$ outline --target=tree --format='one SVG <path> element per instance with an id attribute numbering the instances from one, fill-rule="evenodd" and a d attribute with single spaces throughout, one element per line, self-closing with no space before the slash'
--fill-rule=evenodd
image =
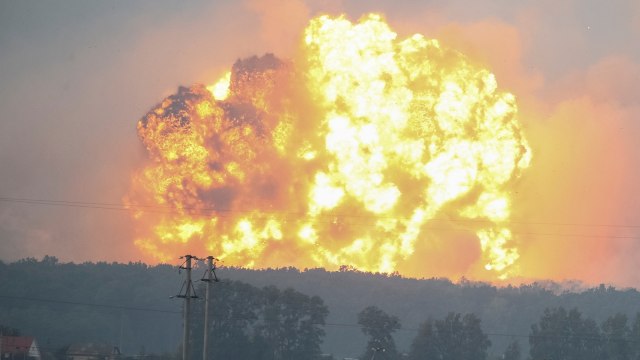
<path id="1" fill-rule="evenodd" d="M 530 349 L 530 355 L 532 359 L 569 360 L 601 360 L 604 356 L 602 348 L 602 338 L 596 323 L 590 319 L 583 319 L 581 313 L 575 308 L 567 312 L 563 307 L 545 310 L 538 324 L 532 325 L 529 337 Z"/>
<path id="2" fill-rule="evenodd" d="M 612 360 L 629 360 L 631 357 L 630 336 L 631 332 L 627 323 L 628 319 L 626 315 L 619 313 L 608 318 L 601 326 L 604 345 L 605 358 Z"/>
<path id="3" fill-rule="evenodd" d="M 211 294 L 209 326 L 209 355 L 213 358 L 231 358 L 241 360 L 257 359 L 258 352 L 255 339 L 254 329 L 261 314 L 261 298 L 260 289 L 250 285 L 239 282 L 223 281 L 214 284 Z M 197 302 L 192 306 L 191 331 L 191 359 L 200 359 L 202 352 L 204 308 L 201 302 Z M 202 286 L 197 292 L 202 294 Z"/>
<path id="4" fill-rule="evenodd" d="M 640 360 L 640 313 L 637 313 L 634 319 L 633 323 L 631 327 L 629 336 L 630 354 L 630 358 L 634 360 Z"/>
<path id="5" fill-rule="evenodd" d="M 320 344 L 325 333 L 322 327 L 329 310 L 318 296 L 311 297 L 291 289 L 282 291 L 273 286 L 262 288 L 263 307 L 262 312 L 262 325 L 258 327 L 259 335 L 263 338 L 269 353 L 271 353 L 270 359 L 292 360 L 297 359 L 314 359 L 319 357 L 321 353 Z"/>
<path id="6" fill-rule="evenodd" d="M 481 322 L 479 318 L 473 314 L 467 314 L 463 316 L 458 313 L 450 313 L 442 320 L 428 320 L 421 326 L 417 335 L 412 344 L 409 356 L 412 360 L 430 359 L 449 360 L 482 360 L 487 358 L 487 351 L 491 343 L 486 335 L 482 330 L 480 326 Z"/>
<path id="7" fill-rule="evenodd" d="M 519 343 L 517 341 L 513 341 L 515 342 L 510 343 L 503 355 L 503 360 L 520 360 L 521 356 L 521 351 Z"/>
<path id="8" fill-rule="evenodd" d="M 311 297 L 291 289 L 281 290 L 273 286 L 261 289 L 241 282 L 224 281 L 214 284 L 209 312 L 210 316 L 209 329 L 209 355 L 214 358 L 245 360 L 274 360 L 317 359 L 321 353 L 320 346 L 324 334 L 323 325 L 329 310 L 318 296 Z M 191 359 L 199 359 L 202 353 L 203 306 L 195 306 L 192 314 Z"/>
<path id="9" fill-rule="evenodd" d="M 369 306 L 361 311 L 358 315 L 358 323 L 361 327 L 362 332 L 369 338 L 365 351 L 361 358 L 366 360 L 370 359 L 374 356 L 374 352 L 384 351 L 385 359 L 393 360 L 399 357 L 392 334 L 401 327 L 399 320 L 396 316 L 386 314 L 384 311 L 374 306 Z"/>
<path id="10" fill-rule="evenodd" d="M 435 328 L 434 321 L 428 318 L 420 327 L 417 335 L 410 346 L 409 359 L 413 360 L 432 359 L 443 359 L 442 350 L 439 337 Z"/>

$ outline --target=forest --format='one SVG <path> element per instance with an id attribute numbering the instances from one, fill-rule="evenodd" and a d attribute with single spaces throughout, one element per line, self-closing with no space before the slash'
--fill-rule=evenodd
<path id="1" fill-rule="evenodd" d="M 256 359 L 370 358 L 384 359 L 636 359 L 640 354 L 640 293 L 634 289 L 617 289 L 611 286 L 586 287 L 576 283 L 543 282 L 503 287 L 461 279 L 455 282 L 447 279 L 409 279 L 396 274 L 371 274 L 344 267 L 337 271 L 293 268 L 258 270 L 221 267 L 216 270 L 219 281 L 212 284 L 209 348 L 213 358 Z M 56 358 L 71 344 L 92 342 L 118 346 L 124 355 L 173 359 L 179 357 L 182 337 L 182 301 L 177 297 L 185 277 L 176 264 L 151 266 L 141 263 L 63 263 L 54 257 L 47 256 L 42 259 L 30 258 L 11 263 L 0 263 L 0 329 L 5 335 L 18 333 L 36 337 L 42 352 Z M 191 359 L 202 359 L 203 283 L 198 281 L 206 270 L 201 266 L 193 270 L 197 297 L 192 303 Z"/>

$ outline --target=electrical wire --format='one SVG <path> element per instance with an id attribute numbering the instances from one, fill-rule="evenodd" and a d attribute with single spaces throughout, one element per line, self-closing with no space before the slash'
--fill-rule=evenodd
<path id="1" fill-rule="evenodd" d="M 157 210 L 168 211 L 169 213 L 182 212 L 186 212 L 205 213 L 210 216 L 212 212 L 217 216 L 226 213 L 253 213 L 257 212 L 269 214 L 280 214 L 301 217 L 310 217 L 307 213 L 291 211 L 264 210 L 222 209 L 214 207 L 184 207 L 141 204 L 127 204 L 103 202 L 95 202 L 77 201 L 23 198 L 0 196 L 0 202 L 7 202 L 40 205 L 60 206 L 101 209 L 130 211 L 135 210 Z M 525 221 L 511 220 L 503 223 L 508 224 L 537 225 L 562 226 L 589 227 L 608 227 L 619 228 L 640 229 L 640 225 L 620 224 L 602 224 L 559 222 Z M 367 214 L 340 214 L 327 213 L 315 215 L 319 217 L 340 218 L 392 219 L 397 219 L 397 217 Z M 431 218 L 430 221 L 464 222 L 495 223 L 489 220 L 475 219 Z"/>
<path id="2" fill-rule="evenodd" d="M 299 212 L 227 209 L 182 207 L 136 204 L 123 204 L 99 202 L 85 202 L 61 200 L 53 200 L 26 198 L 0 197 L 0 202 L 25 204 L 30 205 L 62 206 L 68 207 L 123 211 L 139 211 L 163 214 L 187 213 L 192 216 L 223 217 L 231 217 L 235 213 L 242 213 L 279 215 L 285 217 L 310 217 L 317 223 L 343 224 L 347 226 L 356 226 L 371 227 L 371 223 L 346 221 L 342 219 L 367 219 L 371 220 L 382 219 L 399 219 L 394 217 L 375 215 L 349 214 L 324 214 L 313 216 Z M 631 230 L 632 229 L 640 229 L 640 225 L 616 224 L 597 224 L 550 222 L 505 221 L 499 224 L 544 225 L 553 226 L 596 228 L 614 228 Z M 542 236 L 580 238 L 609 239 L 619 239 L 640 240 L 639 236 L 582 234 L 559 232 L 511 232 L 512 235 L 521 236 Z M 433 218 L 428 221 L 442 221 L 454 223 L 469 231 L 477 230 L 477 228 L 465 227 L 464 223 L 487 224 L 495 224 L 489 220 L 475 219 L 453 219 Z M 439 227 L 424 225 L 425 229 L 435 231 L 450 231 L 457 232 L 461 228 Z"/>
<path id="3" fill-rule="evenodd" d="M 28 301 L 41 302 L 62 304 L 71 305 L 89 306 L 92 307 L 108 308 L 124 310 L 140 311 L 160 313 L 177 314 L 181 314 L 181 311 L 160 309 L 146 308 L 117 305 L 108 304 L 90 303 L 74 301 L 63 300 L 47 299 L 27 297 L 22 296 L 0 295 L 0 298 L 24 301 Z"/>
<path id="4" fill-rule="evenodd" d="M 175 314 L 183 314 L 182 311 L 169 310 L 146 308 L 106 304 L 89 303 L 73 301 L 48 299 L 5 295 L 0 295 L 0 298 L 28 301 L 32 301 L 85 306 L 140 311 Z M 596 338 L 593 334 L 559 333 L 551 334 L 527 335 L 523 334 L 492 332 L 483 332 L 485 336 L 494 337 L 527 338 L 556 339 L 565 339 L 567 338 L 599 341 L 606 339 L 600 338 Z M 349 328 L 360 329 L 361 324 L 351 323 L 320 322 L 313 324 L 319 326 Z M 640 339 L 636 340 L 619 338 L 607 338 L 606 341 L 625 341 L 629 343 L 640 343 Z M 399 327 L 397 331 L 415 332 L 419 332 L 420 328 Z M 232 318 L 229 320 L 238 321 L 254 320 L 251 318 Z"/>

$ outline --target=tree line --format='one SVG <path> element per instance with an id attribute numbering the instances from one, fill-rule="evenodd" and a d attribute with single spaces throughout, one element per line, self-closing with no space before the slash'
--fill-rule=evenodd
<path id="1" fill-rule="evenodd" d="M 281 290 L 273 286 L 259 288 L 240 282 L 223 282 L 217 287 L 210 305 L 213 316 L 209 324 L 212 331 L 209 347 L 214 358 L 246 360 L 252 359 L 269 360 L 322 359 L 321 344 L 325 333 L 323 327 L 329 310 L 318 296 L 311 297 L 291 289 Z M 463 314 L 452 312 L 439 319 L 429 318 L 421 324 L 407 352 L 398 351 L 393 334 L 403 329 L 398 317 L 387 313 L 375 306 L 369 306 L 357 313 L 357 323 L 368 340 L 359 358 L 365 360 L 373 359 L 400 360 L 485 360 L 490 359 L 519 360 L 525 358 L 518 340 L 511 342 L 502 355 L 490 357 L 488 352 L 491 342 L 481 326 L 481 319 L 473 313 Z M 532 325 L 528 336 L 529 352 L 527 359 L 564 360 L 640 360 L 640 312 L 631 323 L 626 315 L 619 313 L 611 316 L 599 325 L 575 308 L 567 310 L 563 307 L 545 309 L 537 322 Z M 201 334 L 203 324 L 203 307 L 198 307 L 192 321 L 194 334 Z M 202 336 L 192 338 L 193 359 L 200 359 L 202 348 Z M 491 334 L 505 336 L 518 334 Z"/>
<path id="2" fill-rule="evenodd" d="M 640 309 L 640 293 L 634 289 L 618 289 L 608 286 L 574 288 L 563 284 L 548 283 L 501 287 L 461 280 L 457 284 L 447 279 L 409 279 L 396 275 L 363 273 L 348 268 L 333 272 L 322 269 L 278 269 L 256 270 L 220 268 L 217 275 L 224 281 L 213 285 L 214 305 L 212 328 L 223 331 L 220 336 L 209 335 L 212 342 L 230 336 L 247 351 L 260 348 L 260 353 L 277 357 L 311 349 L 307 354 L 330 353 L 338 358 L 360 356 L 366 359 L 384 359 L 395 354 L 401 357 L 419 354 L 420 345 L 430 354 L 438 354 L 462 334 L 455 329 L 471 332 L 474 324 L 481 325 L 491 344 L 485 350 L 488 359 L 509 358 L 554 359 L 552 342 L 545 342 L 547 325 L 542 325 L 542 316 L 562 308 L 576 325 L 574 310 L 578 309 L 583 328 L 567 327 L 572 335 L 563 341 L 583 351 L 583 356 L 597 355 L 602 359 L 611 357 L 614 349 L 618 349 L 619 359 L 634 358 L 637 328 L 635 315 Z M 124 354 L 140 355 L 163 354 L 174 357 L 182 337 L 182 302 L 169 296 L 178 294 L 183 279 L 175 264 L 151 266 L 141 263 L 62 263 L 52 256 L 41 259 L 26 259 L 9 264 L 0 262 L 0 325 L 5 326 L 5 333 L 19 329 L 23 335 L 36 337 L 42 349 L 53 352 L 71 343 L 96 342 L 118 345 Z M 374 336 L 375 329 L 365 322 L 379 311 L 362 312 L 372 306 L 390 317 L 385 326 L 392 329 L 393 347 L 382 337 Z M 201 354 L 201 326 L 197 324 L 201 303 L 194 304 L 193 356 Z M 284 334 L 306 332 L 317 335 L 302 347 L 302 339 L 281 342 L 276 339 L 297 339 Z M 210 351 L 226 351 L 223 344 L 211 343 Z M 561 357 L 575 350 L 556 350 Z M 226 293 L 230 301 L 215 300 Z M 487 345 L 479 335 L 474 343 Z M 470 351 L 458 346 L 456 350 L 462 354 Z M 576 335 L 587 332 L 589 341 Z M 532 334 L 532 324 L 537 326 L 538 333 Z M 427 337 L 418 338 L 419 334 L 431 334 Z M 195 269 L 195 279 L 202 269 Z M 591 325 L 584 325 L 584 319 L 591 321 Z"/>
<path id="3" fill-rule="evenodd" d="M 409 360 L 484 360 L 489 359 L 516 360 L 525 359 L 518 340 L 511 342 L 502 355 L 490 357 L 488 353 L 491 342 L 481 326 L 481 320 L 474 314 L 449 313 L 443 319 L 428 319 L 420 326 L 408 352 L 402 355 L 397 351 L 392 334 L 402 327 L 397 317 L 385 313 L 376 307 L 368 307 L 359 313 L 358 317 L 362 330 L 369 338 L 367 345 L 361 359 L 374 359 L 379 351 L 389 360 L 399 360 L 405 358 Z M 609 317 L 599 325 L 592 319 L 583 316 L 577 308 L 567 310 L 563 307 L 545 309 L 538 322 L 532 325 L 528 336 L 529 348 L 528 360 L 640 360 L 640 312 L 631 322 L 625 314 L 618 313 Z M 518 334 L 492 334 L 503 336 Z"/>

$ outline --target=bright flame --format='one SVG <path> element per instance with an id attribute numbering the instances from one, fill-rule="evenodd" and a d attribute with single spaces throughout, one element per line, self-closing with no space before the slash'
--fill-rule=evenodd
<path id="1" fill-rule="evenodd" d="M 209 90 L 213 96 L 214 99 L 221 101 L 226 99 L 229 95 L 229 90 L 231 79 L 231 72 L 227 71 L 224 76 L 220 79 L 213 85 L 207 87 L 207 90 Z"/>
<path id="2" fill-rule="evenodd" d="M 151 111 L 138 123 L 138 133 L 150 153 L 149 165 L 134 176 L 131 200 L 172 207 L 171 214 L 138 213 L 140 237 L 135 244 L 160 261 L 172 251 L 197 251 L 205 248 L 230 265 L 255 267 L 295 265 L 301 267 L 351 265 L 361 270 L 387 272 L 403 269 L 409 275 L 425 276 L 420 268 L 403 268 L 408 261 L 425 253 L 416 253 L 417 245 L 428 252 L 432 231 L 429 224 L 444 217 L 456 221 L 467 219 L 479 220 L 462 229 L 476 234 L 483 255 L 477 260 L 483 272 L 474 275 L 484 278 L 504 278 L 517 274 L 518 249 L 507 223 L 510 216 L 510 186 L 531 160 L 531 152 L 516 117 L 517 108 L 514 95 L 499 91 L 494 75 L 472 64 L 462 55 L 418 34 L 401 40 L 378 15 L 370 15 L 356 24 L 344 19 L 324 16 L 311 20 L 300 48 L 305 60 L 295 64 L 283 62 L 271 55 L 239 61 L 215 86 L 182 88 Z"/>

